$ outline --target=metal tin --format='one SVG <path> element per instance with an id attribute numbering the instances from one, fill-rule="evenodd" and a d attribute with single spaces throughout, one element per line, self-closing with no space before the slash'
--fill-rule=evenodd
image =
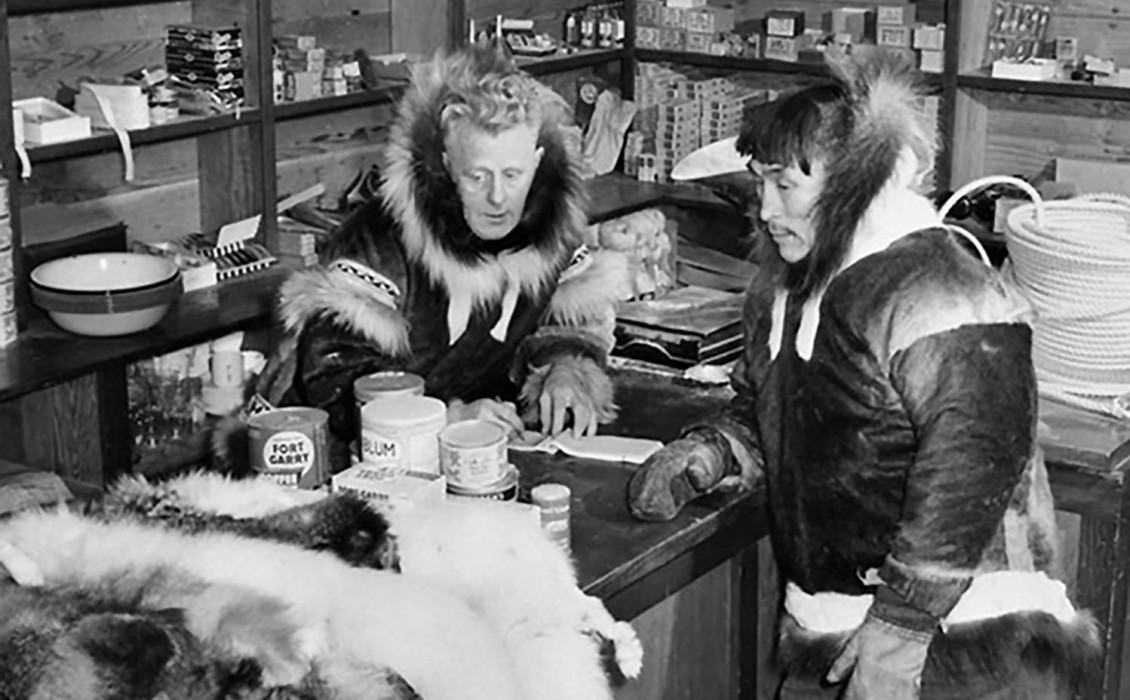
<path id="1" fill-rule="evenodd" d="M 360 455 L 361 410 L 365 403 L 380 398 L 403 396 L 423 396 L 425 391 L 424 379 L 418 375 L 402 371 L 382 371 L 361 376 L 353 381 L 353 389 L 355 404 L 355 423 L 357 427 L 357 441 L 354 445 L 354 453 Z"/>
<path id="2" fill-rule="evenodd" d="M 483 420 L 465 420 L 448 425 L 439 435 L 441 470 L 450 483 L 469 488 L 480 488 L 496 483 L 503 478 L 507 467 L 507 434 L 500 426 Z"/>
<path id="3" fill-rule="evenodd" d="M 390 475 L 401 474 L 411 471 L 440 475 L 438 435 L 446 423 L 446 405 L 442 400 L 432 397 L 407 395 L 375 399 L 366 403 L 361 412 L 360 455 L 364 463 L 370 466 L 386 468 Z"/>
<path id="4" fill-rule="evenodd" d="M 320 487 L 330 476 L 327 432 L 328 414 L 321 409 L 305 407 L 286 407 L 261 413 L 248 418 L 251 464 L 259 474 L 282 484 L 307 489 Z"/>
<path id="5" fill-rule="evenodd" d="M 555 483 L 545 483 L 534 487 L 530 492 L 530 501 L 539 508 L 541 526 L 546 535 L 566 552 L 571 552 L 570 517 L 571 490 L 566 485 Z"/>
<path id="6" fill-rule="evenodd" d="M 507 465 L 502 478 L 495 483 L 480 487 L 473 487 L 461 486 L 448 481 L 447 486 L 447 492 L 449 496 L 477 499 L 485 499 L 503 501 L 513 501 L 517 499 L 519 484 L 519 471 L 514 465 Z"/>
<path id="7" fill-rule="evenodd" d="M 425 388 L 424 379 L 418 375 L 401 371 L 384 371 L 364 375 L 353 381 L 353 388 L 355 399 L 359 407 L 365 403 L 377 398 L 412 395 L 420 396 L 424 394 Z"/>

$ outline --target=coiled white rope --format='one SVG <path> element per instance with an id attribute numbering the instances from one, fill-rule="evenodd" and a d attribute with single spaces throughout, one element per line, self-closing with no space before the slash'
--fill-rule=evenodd
<path id="1" fill-rule="evenodd" d="M 1021 187 L 1033 201 L 1014 208 L 1008 215 L 1005 236 L 1009 257 L 1004 272 L 1032 304 L 1037 317 L 1033 326 L 1033 359 L 1041 394 L 1068 404 L 1130 420 L 1130 198 L 1115 194 L 1092 194 L 1045 202 L 1029 184 L 1014 178 L 990 177 L 969 184 L 948 201 L 942 212 L 972 189 L 1002 182 Z"/>

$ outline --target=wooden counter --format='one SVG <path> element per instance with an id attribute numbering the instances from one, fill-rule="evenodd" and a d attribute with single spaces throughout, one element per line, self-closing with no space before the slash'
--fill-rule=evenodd
<path id="1" fill-rule="evenodd" d="M 672 522 L 647 523 L 634 519 L 627 510 L 627 485 L 635 465 L 535 453 L 514 453 L 511 458 L 520 470 L 523 501 L 533 486 L 551 481 L 571 487 L 571 536 L 580 585 L 589 594 L 602 598 L 615 618 L 632 621 L 645 646 L 644 676 L 618 691 L 617 700 L 678 698 L 730 700 L 755 697 L 759 638 L 770 619 L 762 619 L 757 567 L 759 547 L 768 534 L 763 490 L 736 496 L 711 496 L 688 505 Z M 669 377 L 635 372 L 618 372 L 616 397 L 622 408 L 621 418 L 604 433 L 626 434 L 668 441 L 675 438 L 682 425 L 704 412 L 716 410 L 728 399 L 728 389 L 691 386 Z"/>

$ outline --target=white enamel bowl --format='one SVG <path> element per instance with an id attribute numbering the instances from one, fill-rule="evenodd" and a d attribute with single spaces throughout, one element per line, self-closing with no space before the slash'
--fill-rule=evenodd
<path id="1" fill-rule="evenodd" d="M 141 332 L 159 323 L 183 291 L 180 271 L 172 261 L 158 256 L 136 253 L 113 252 L 76 255 L 53 260 L 37 266 L 30 275 L 32 300 L 47 312 L 54 322 L 64 329 L 77 334 L 91 336 L 115 336 Z"/>

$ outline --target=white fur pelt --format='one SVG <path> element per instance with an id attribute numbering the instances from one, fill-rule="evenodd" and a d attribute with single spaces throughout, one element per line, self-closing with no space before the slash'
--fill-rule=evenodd
<path id="1" fill-rule="evenodd" d="M 184 608 L 188 630 L 203 641 L 216 644 L 225 633 L 223 609 L 209 603 L 215 598 L 194 588 L 184 592 L 176 583 L 178 571 L 207 585 L 210 591 L 246 590 L 278 600 L 296 634 L 282 649 L 274 636 L 255 649 L 257 637 L 243 638 L 237 651 L 260 661 L 266 685 L 299 685 L 312 671 L 343 700 L 381 696 L 373 686 L 386 680 L 388 667 L 395 670 L 425 700 L 517 700 L 524 697 L 500 640 L 481 615 L 443 588 L 385 571 L 354 568 L 332 556 L 287 545 L 225 534 L 183 535 L 170 529 L 125 522 L 102 522 L 61 510 L 23 513 L 0 525 L 0 538 L 35 562 L 47 586 L 99 587 L 119 578 L 151 576 L 171 584 L 154 594 L 165 605 Z"/>
<path id="2" fill-rule="evenodd" d="M 177 569 L 215 586 L 240 587 L 281 601 L 300 634 L 294 641 L 298 661 L 287 663 L 276 647 L 256 650 L 244 642 L 238 651 L 257 659 L 271 681 L 287 685 L 311 671 L 342 698 L 379 697 L 373 689 L 391 674 L 400 676 L 425 700 L 452 698 L 533 698 L 552 700 L 605 700 L 613 695 L 600 652 L 611 648 L 616 673 L 626 678 L 636 677 L 641 667 L 642 649 L 631 625 L 613 620 L 599 599 L 584 595 L 577 585 L 573 564 L 526 512 L 497 504 L 449 503 L 438 509 L 384 511 L 398 556 L 399 573 L 350 567 L 331 554 L 306 551 L 296 546 L 224 534 L 186 534 L 136 521 L 103 523 L 63 512 L 26 514 L 0 526 L 0 541 L 30 559 L 47 585 L 94 584 L 119 573 Z M 195 474 L 152 485 L 133 479 L 120 487 L 134 495 L 148 489 L 163 498 L 172 493 L 182 507 L 235 518 L 262 517 L 308 505 L 321 495 L 282 487 L 265 480 L 232 481 L 216 474 Z M 213 642 L 217 632 L 200 598 L 184 601 L 192 632 Z M 176 604 L 174 589 L 160 602 Z"/>

